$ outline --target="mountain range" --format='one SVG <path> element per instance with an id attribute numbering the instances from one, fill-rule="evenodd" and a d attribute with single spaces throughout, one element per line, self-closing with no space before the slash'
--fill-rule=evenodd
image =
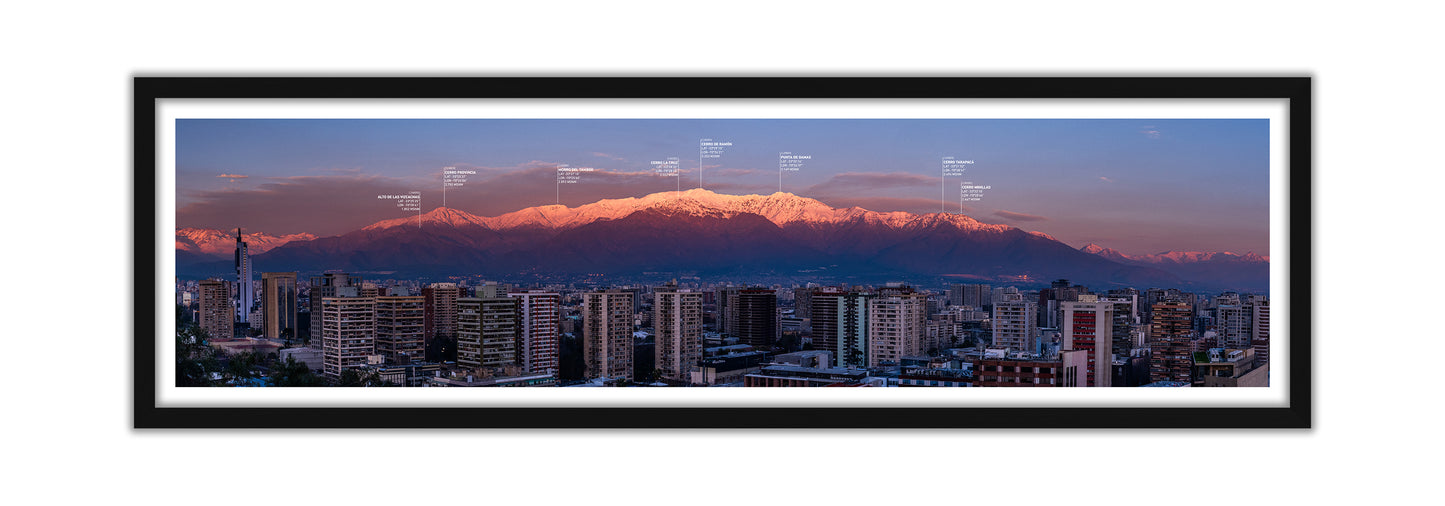
<path id="1" fill-rule="evenodd" d="M 555 205 L 531 207 L 491 218 L 455 209 L 441 207 L 420 215 L 383 221 L 334 237 L 278 237 L 263 250 L 251 245 L 255 270 L 389 272 L 401 277 L 474 274 L 510 280 L 520 277 L 559 278 L 594 275 L 629 278 L 692 275 L 727 277 L 741 281 L 785 278 L 867 283 L 894 280 L 1044 283 L 1060 277 L 1097 287 L 1134 286 L 1191 287 L 1199 284 L 1166 269 L 1076 249 L 1039 232 L 1029 232 L 1008 225 L 986 224 L 961 214 L 936 213 L 876 212 L 856 207 L 834 208 L 814 199 L 783 193 L 768 195 L 730 195 L 697 189 L 602 201 L 575 207 Z M 182 266 L 178 259 L 178 274 L 219 275 L 229 272 L 230 264 L 198 262 Z M 178 258 L 182 242 L 177 231 Z"/>
<path id="2" fill-rule="evenodd" d="M 176 231 L 175 246 L 176 250 L 199 255 L 207 255 L 226 258 L 231 258 L 234 252 L 236 239 L 234 232 L 209 229 L 183 228 Z M 307 233 L 291 234 L 280 236 L 275 236 L 263 233 L 241 234 L 248 246 L 248 252 L 253 255 L 263 253 L 288 242 L 317 239 L 315 235 Z"/>
<path id="3" fill-rule="evenodd" d="M 1158 268 L 1184 279 L 1207 281 L 1212 285 L 1227 286 L 1235 290 L 1254 291 L 1268 291 L 1269 258 L 1249 252 L 1242 255 L 1231 252 L 1201 252 L 1169 251 L 1145 255 L 1126 255 L 1115 250 L 1090 243 L 1080 248 L 1081 252 L 1088 253 L 1123 264 Z"/>

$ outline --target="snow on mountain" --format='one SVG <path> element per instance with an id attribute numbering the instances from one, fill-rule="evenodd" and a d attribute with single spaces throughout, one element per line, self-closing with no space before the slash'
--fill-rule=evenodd
<path id="1" fill-rule="evenodd" d="M 470 226 L 476 226 L 489 227 L 485 218 L 461 211 L 449 208 L 441 207 L 420 215 L 386 220 L 378 222 L 363 228 L 363 230 L 380 230 L 399 226 L 438 225 L 460 228 Z"/>
<path id="2" fill-rule="evenodd" d="M 194 228 L 183 228 L 176 231 L 175 246 L 177 250 L 200 254 L 222 256 L 232 255 L 235 249 L 235 239 L 234 230 L 228 231 Z M 292 241 L 306 241 L 317 239 L 315 235 L 307 233 L 292 234 L 276 236 L 258 232 L 242 234 L 250 254 L 259 254 Z"/>
<path id="3" fill-rule="evenodd" d="M 837 209 L 817 200 L 781 192 L 768 195 L 737 195 L 719 194 L 702 188 L 678 192 L 662 192 L 634 198 L 606 199 L 573 208 L 559 205 L 550 205 L 531 207 L 494 217 L 482 217 L 454 209 L 440 208 L 420 216 L 421 223 L 444 224 L 457 227 L 472 225 L 498 230 L 505 230 L 522 227 L 571 228 L 599 221 L 620 219 L 640 210 L 654 210 L 669 214 L 728 218 L 744 213 L 757 214 L 780 226 L 795 224 L 833 224 L 859 220 L 869 224 L 880 224 L 897 229 L 948 223 L 962 230 L 999 232 L 1011 230 L 1012 226 L 985 224 L 961 214 L 930 213 L 921 215 L 904 212 L 876 212 L 857 207 Z M 382 221 L 369 226 L 365 230 L 375 230 L 417 224 L 418 218 L 409 217 Z"/>
<path id="4" fill-rule="evenodd" d="M 1227 262 L 1268 263 L 1268 257 L 1261 256 L 1251 252 L 1241 255 L 1229 252 L 1167 251 L 1154 254 L 1142 255 L 1127 255 L 1110 248 L 1105 248 L 1094 243 L 1090 243 L 1078 249 L 1083 252 L 1101 256 L 1109 259 L 1131 261 L 1136 263 L 1157 264 L 1189 264 L 1207 262 Z"/>

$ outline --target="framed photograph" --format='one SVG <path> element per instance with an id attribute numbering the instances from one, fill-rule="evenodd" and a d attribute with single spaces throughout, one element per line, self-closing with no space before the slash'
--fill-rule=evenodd
<path id="1" fill-rule="evenodd" d="M 567 77 L 563 78 L 135 77 L 134 86 L 136 277 L 134 426 L 146 428 L 1311 428 L 1311 79 L 1307 77 Z"/>

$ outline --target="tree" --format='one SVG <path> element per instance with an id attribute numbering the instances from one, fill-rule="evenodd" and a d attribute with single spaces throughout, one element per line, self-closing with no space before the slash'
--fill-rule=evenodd
<path id="1" fill-rule="evenodd" d="M 378 372 L 374 370 L 370 370 L 363 374 L 356 369 L 352 368 L 343 370 L 336 386 L 347 387 L 380 387 L 397 386 L 380 378 Z"/>
<path id="2" fill-rule="evenodd" d="M 176 385 L 181 387 L 204 386 L 214 386 L 213 373 L 220 372 L 222 368 L 214 353 L 207 344 L 210 336 L 202 329 L 193 325 L 178 325 L 175 344 L 176 376 Z"/>
<path id="3" fill-rule="evenodd" d="M 227 362 L 226 373 L 227 377 L 233 384 L 246 382 L 251 379 L 257 377 L 254 367 L 258 361 L 257 355 L 252 352 L 241 352 L 230 356 Z"/>
<path id="4" fill-rule="evenodd" d="M 294 357 L 288 356 L 284 362 L 278 360 L 268 376 L 268 382 L 271 386 L 284 387 L 314 387 L 325 386 L 325 381 L 314 373 L 305 363 L 296 361 Z"/>

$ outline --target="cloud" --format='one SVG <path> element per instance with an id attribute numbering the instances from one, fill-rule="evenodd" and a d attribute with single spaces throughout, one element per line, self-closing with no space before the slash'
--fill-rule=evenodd
<path id="1" fill-rule="evenodd" d="M 1144 126 L 1140 133 L 1151 139 L 1159 139 L 1161 136 L 1161 132 L 1154 127 L 1156 126 L 1150 125 L 1148 126 Z"/>
<path id="2" fill-rule="evenodd" d="M 1100 175 L 1099 179 L 1104 182 L 1109 183 L 1114 183 L 1114 180 L 1111 179 L 1107 177 L 1101 176 Z"/>
<path id="3" fill-rule="evenodd" d="M 835 175 L 823 182 L 813 185 L 806 190 L 807 194 L 824 195 L 844 194 L 859 191 L 874 191 L 887 188 L 895 188 L 929 186 L 937 185 L 940 181 L 935 177 L 903 172 L 883 173 L 861 172 L 848 172 Z"/>
<path id="4" fill-rule="evenodd" d="M 245 179 L 249 177 L 248 175 L 234 174 L 222 174 L 215 176 L 218 178 L 229 179 L 229 182 L 237 182 L 238 180 Z"/>
<path id="5" fill-rule="evenodd" d="M 267 182 L 247 190 L 226 189 L 195 192 L 192 202 L 176 209 L 177 226 L 227 230 L 238 226 L 274 235 L 298 233 L 312 233 L 323 236 L 340 234 L 380 220 L 398 217 L 393 204 L 378 202 L 377 195 L 422 190 L 413 182 L 372 175 L 329 175 L 325 176 L 298 176 L 267 178 Z"/>
<path id="6" fill-rule="evenodd" d="M 590 154 L 597 157 L 610 159 L 617 161 L 625 162 L 628 160 L 622 157 L 602 152 L 591 152 Z"/>
<path id="7" fill-rule="evenodd" d="M 1013 212 L 1004 210 L 996 210 L 993 214 L 1006 220 L 1012 221 L 1023 222 L 1048 221 L 1047 217 L 1022 213 Z"/>

